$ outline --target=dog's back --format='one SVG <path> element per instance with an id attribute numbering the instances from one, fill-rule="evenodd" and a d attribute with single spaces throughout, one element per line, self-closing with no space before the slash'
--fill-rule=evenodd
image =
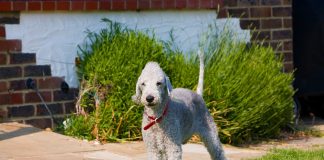
<path id="1" fill-rule="evenodd" d="M 188 89 L 182 88 L 175 88 L 171 93 L 171 100 L 172 104 L 170 108 L 171 112 L 169 113 L 175 112 L 174 116 L 176 116 L 180 121 L 181 130 L 183 137 L 183 143 L 186 143 L 189 138 L 191 138 L 192 134 L 195 134 L 197 129 L 198 129 L 201 121 L 208 112 L 205 106 L 205 104 L 202 97 L 195 92 L 192 91 Z"/>

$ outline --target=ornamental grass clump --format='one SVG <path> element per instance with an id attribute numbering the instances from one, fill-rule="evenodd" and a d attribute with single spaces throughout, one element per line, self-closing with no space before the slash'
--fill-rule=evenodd
<path id="1" fill-rule="evenodd" d="M 131 100 L 131 96 L 135 93 L 135 86 L 138 76 L 147 61 L 157 61 L 161 63 L 161 66 L 169 66 L 169 68 L 175 68 L 185 64 L 174 65 L 171 62 L 182 60 L 183 56 L 178 53 L 170 53 L 171 49 L 164 49 L 165 44 L 160 41 L 156 40 L 154 36 L 150 36 L 146 33 L 129 29 L 118 23 L 117 24 L 107 19 L 103 21 L 107 24 L 107 28 L 103 29 L 98 33 L 88 31 L 87 43 L 83 46 L 79 47 L 80 64 L 78 66 L 78 74 L 81 82 L 79 99 L 77 103 L 78 115 L 72 116 L 68 126 L 65 131 L 66 134 L 91 139 L 95 138 L 101 141 L 111 141 L 134 140 L 141 139 L 141 120 L 143 108 L 134 104 Z M 82 126 L 92 126 L 87 131 Z M 171 69 L 164 68 L 166 71 Z M 82 123 L 77 125 L 74 123 Z M 81 132 L 87 132 L 89 133 L 79 133 Z"/>
<path id="2" fill-rule="evenodd" d="M 79 48 L 80 62 L 78 66 L 78 72 L 81 83 L 79 99 L 77 105 L 79 114 L 70 117 L 70 123 L 65 130 L 66 134 L 89 139 L 97 139 L 101 141 L 141 140 L 141 121 L 143 110 L 142 106 L 137 106 L 131 101 L 131 97 L 135 92 L 136 81 L 147 61 L 157 61 L 169 77 L 174 88 L 181 87 L 195 90 L 198 82 L 199 63 L 196 51 L 184 54 L 178 49 L 174 49 L 172 42 L 165 42 L 158 40 L 154 36 L 148 36 L 148 33 L 130 29 L 109 20 L 104 20 L 108 27 L 97 33 L 89 31 L 87 44 Z M 294 92 L 291 85 L 293 79 L 291 73 L 283 73 L 282 57 L 278 57 L 272 49 L 253 44 L 248 45 L 234 39 L 235 35 L 225 28 L 221 33 L 216 25 L 211 25 L 210 29 L 202 39 L 199 47 L 205 54 L 205 64 L 204 97 L 206 103 L 218 126 L 220 137 L 223 142 L 237 144 L 261 138 L 267 138 L 276 136 L 282 128 L 291 122 L 293 110 L 293 102 L 292 97 Z"/>
<path id="3" fill-rule="evenodd" d="M 266 138 L 278 136 L 280 129 L 291 123 L 293 110 L 293 98 L 294 91 L 291 85 L 293 78 L 292 73 L 283 73 L 283 62 L 282 57 L 275 54 L 274 50 L 270 47 L 264 47 L 260 45 L 243 43 L 234 39 L 235 34 L 225 28 L 222 33 L 218 32 L 219 28 L 213 24 L 201 44 L 201 48 L 205 50 L 207 58 L 204 98 L 220 129 L 221 139 L 227 143 L 241 143 L 261 138 Z"/>

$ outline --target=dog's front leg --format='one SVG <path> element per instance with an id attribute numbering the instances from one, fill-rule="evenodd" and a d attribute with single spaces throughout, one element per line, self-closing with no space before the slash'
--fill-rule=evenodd
<path id="1" fill-rule="evenodd" d="M 164 143 L 165 145 L 167 157 L 168 160 L 181 160 L 182 158 L 182 146 L 181 148 L 182 142 L 182 138 L 180 130 L 180 124 L 178 120 L 177 119 L 173 119 L 175 120 L 170 121 L 174 124 L 172 125 L 169 124 L 166 130 L 167 130 L 166 134 L 165 143 Z"/>
<path id="2" fill-rule="evenodd" d="M 161 144 L 164 144 L 160 142 L 162 138 L 161 133 L 156 127 L 157 126 L 153 126 L 153 127 L 147 130 L 142 130 L 143 139 L 146 147 L 147 153 L 147 159 L 150 160 L 164 160 L 166 159 L 165 152 L 163 152 L 162 148 L 163 148 Z M 145 122 L 144 124 L 146 124 Z"/>
<path id="3" fill-rule="evenodd" d="M 161 152 L 158 146 L 159 146 L 155 133 L 148 131 L 143 131 L 143 139 L 145 143 L 147 151 L 147 159 L 150 160 L 163 160 L 163 152 Z"/>
<path id="4" fill-rule="evenodd" d="M 168 158 L 166 159 L 171 160 L 181 160 L 182 158 L 182 151 L 181 144 L 173 144 L 169 146 L 168 145 L 167 151 L 166 153 Z"/>
<path id="5" fill-rule="evenodd" d="M 147 148 L 148 150 L 148 155 L 147 159 L 150 160 L 164 160 L 165 159 L 162 152 L 157 151 L 159 150 Z"/>

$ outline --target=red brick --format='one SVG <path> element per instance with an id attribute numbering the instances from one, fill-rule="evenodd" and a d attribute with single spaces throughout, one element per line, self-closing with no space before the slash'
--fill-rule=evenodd
<path id="1" fill-rule="evenodd" d="M 0 83 L 0 92 L 4 92 L 9 90 L 8 89 L 7 82 L 3 81 L 1 82 Z"/>
<path id="2" fill-rule="evenodd" d="M 56 6 L 56 5 L 55 1 L 44 1 L 43 4 L 43 10 L 46 11 L 51 11 L 55 10 Z"/>
<path id="3" fill-rule="evenodd" d="M 247 18 L 249 17 L 249 12 L 248 8 L 229 8 L 228 11 L 229 15 L 232 17 Z"/>
<path id="4" fill-rule="evenodd" d="M 5 31 L 5 27 L 4 26 L 0 26 L 0 37 L 5 37 L 6 35 Z"/>
<path id="5" fill-rule="evenodd" d="M 84 1 L 71 1 L 71 10 L 76 11 L 80 11 L 84 10 Z"/>
<path id="6" fill-rule="evenodd" d="M 0 54 L 0 65 L 4 65 L 7 64 L 7 55 L 5 54 Z"/>
<path id="7" fill-rule="evenodd" d="M 0 119 L 4 119 L 7 118 L 8 113 L 7 109 L 3 108 L 0 108 Z"/>
<path id="8" fill-rule="evenodd" d="M 138 9 L 137 4 L 137 0 L 126 0 L 126 10 L 137 10 Z"/>
<path id="9" fill-rule="evenodd" d="M 19 24 L 19 12 L 2 12 L 0 18 L 0 24 Z"/>
<path id="10" fill-rule="evenodd" d="M 238 5 L 237 0 L 225 0 L 224 3 L 225 6 L 233 7 Z"/>
<path id="11" fill-rule="evenodd" d="M 220 10 L 217 14 L 217 18 L 225 18 L 229 17 L 228 13 L 226 9 L 220 9 Z"/>
<path id="12" fill-rule="evenodd" d="M 18 78 L 22 77 L 22 71 L 21 67 L 17 67 L 19 66 L 15 67 L 0 67 L 0 79 L 7 79 L 14 78 Z"/>
<path id="13" fill-rule="evenodd" d="M 10 90 L 17 91 L 25 90 L 27 89 L 26 82 L 25 80 L 14 80 L 9 82 Z"/>
<path id="14" fill-rule="evenodd" d="M 70 10 L 70 1 L 58 1 L 56 2 L 57 4 L 57 8 L 55 9 L 59 10 L 63 10 L 66 11 Z"/>
<path id="15" fill-rule="evenodd" d="M 283 44 L 283 49 L 286 51 L 292 51 L 293 49 L 293 45 L 292 41 L 285 41 Z"/>
<path id="16" fill-rule="evenodd" d="M 292 19 L 288 18 L 290 19 L 285 19 L 283 20 L 284 26 L 284 28 L 292 28 Z"/>
<path id="17" fill-rule="evenodd" d="M 271 17 L 271 8 L 269 7 L 262 7 L 258 8 L 250 8 L 250 16 L 255 18 L 256 17 Z"/>
<path id="18" fill-rule="evenodd" d="M 187 3 L 187 8 L 192 9 L 198 9 L 199 7 L 199 0 L 188 0 Z"/>
<path id="19" fill-rule="evenodd" d="M 270 48 L 271 47 L 276 51 L 282 51 L 283 50 L 283 46 L 281 42 L 282 41 L 273 41 L 269 43 Z"/>
<path id="20" fill-rule="evenodd" d="M 60 89 L 60 86 L 63 80 L 62 78 L 58 77 L 52 77 L 48 78 L 42 79 L 44 78 L 42 78 L 38 80 L 38 88 L 41 89 Z"/>
<path id="21" fill-rule="evenodd" d="M 164 0 L 164 9 L 175 9 L 176 4 L 176 0 Z"/>
<path id="22" fill-rule="evenodd" d="M 292 0 L 283 0 L 283 5 L 292 5 Z"/>
<path id="23" fill-rule="evenodd" d="M 67 103 L 64 104 L 65 114 L 71 114 L 76 112 L 75 103 L 71 102 Z"/>
<path id="24" fill-rule="evenodd" d="M 25 93 L 25 103 L 34 103 L 39 102 L 37 103 L 41 102 L 40 97 L 33 91 L 32 91 L 28 93 Z M 41 95 L 45 102 L 51 102 L 52 100 L 52 93 L 49 91 L 43 91 L 45 92 L 40 92 Z"/>
<path id="25" fill-rule="evenodd" d="M 274 7 L 273 9 L 272 7 L 273 16 L 278 17 L 291 17 L 292 13 L 292 11 L 291 7 Z"/>
<path id="26" fill-rule="evenodd" d="M 294 69 L 293 63 L 291 62 L 285 62 L 284 65 L 284 72 L 289 73 L 287 72 L 292 72 Z"/>
<path id="27" fill-rule="evenodd" d="M 9 104 L 22 104 L 23 102 L 23 97 L 22 93 L 10 93 L 9 96 Z"/>
<path id="28" fill-rule="evenodd" d="M 283 54 L 284 62 L 292 62 L 293 60 L 293 54 L 290 50 L 290 52 L 284 52 Z"/>
<path id="29" fill-rule="evenodd" d="M 27 7 L 26 2 L 27 1 L 14 1 L 13 4 L 13 10 L 16 11 L 25 11 L 26 9 L 26 5 Z"/>
<path id="30" fill-rule="evenodd" d="M 22 93 L 8 93 L 8 92 L 4 94 L 0 94 L 0 105 L 16 104 L 22 104 L 23 102 Z"/>
<path id="31" fill-rule="evenodd" d="M 88 12 L 89 11 L 98 10 L 98 2 L 96 1 L 86 1 L 85 8 Z"/>
<path id="32" fill-rule="evenodd" d="M 50 65 L 29 65 L 24 67 L 24 77 L 36 77 L 47 76 L 51 76 L 51 69 Z"/>
<path id="33" fill-rule="evenodd" d="M 241 19 L 240 22 L 240 27 L 243 29 L 259 29 L 260 27 L 260 22 L 261 21 L 257 20 Z"/>
<path id="34" fill-rule="evenodd" d="M 111 2 L 109 1 L 100 1 L 99 4 L 99 9 L 102 10 L 111 10 Z"/>
<path id="35" fill-rule="evenodd" d="M 112 0 L 112 5 L 111 3 L 112 7 L 112 10 L 125 10 L 125 1 L 123 0 Z"/>
<path id="36" fill-rule="evenodd" d="M 212 8 L 217 8 L 218 10 L 218 7 L 221 8 L 225 7 L 224 6 L 224 1 L 222 0 L 212 0 Z"/>
<path id="37" fill-rule="evenodd" d="M 186 8 L 187 4 L 187 1 L 185 0 L 176 0 L 176 8 L 178 9 L 182 9 Z"/>
<path id="38" fill-rule="evenodd" d="M 163 5 L 162 0 L 151 0 L 151 9 L 163 9 Z"/>
<path id="39" fill-rule="evenodd" d="M 68 93 L 65 93 L 59 90 L 58 91 L 54 91 L 54 101 L 68 101 L 75 100 L 78 94 L 78 90 L 76 89 L 70 89 Z"/>
<path id="40" fill-rule="evenodd" d="M 33 11 L 37 11 L 41 10 L 41 3 L 39 2 L 34 1 L 30 1 L 29 3 L 28 1 L 28 10 Z"/>
<path id="41" fill-rule="evenodd" d="M 52 104 L 49 104 L 47 105 L 52 114 L 55 115 L 63 114 L 63 108 L 61 103 L 56 103 Z M 49 112 L 48 111 L 43 104 L 39 104 L 41 105 L 37 105 L 36 110 L 36 115 L 39 116 L 44 116 L 49 115 Z"/>
<path id="42" fill-rule="evenodd" d="M 5 2 L 0 2 L 0 11 L 11 11 L 11 2 L 9 1 Z"/>
<path id="43" fill-rule="evenodd" d="M 259 1 L 261 0 L 238 0 L 238 6 L 258 6 L 259 5 Z"/>
<path id="44" fill-rule="evenodd" d="M 14 51 L 21 51 L 21 40 L 0 40 L 0 52 L 3 51 L 1 52 Z"/>
<path id="45" fill-rule="evenodd" d="M 9 55 L 10 59 L 10 64 L 35 64 L 36 62 L 36 54 L 31 54 L 27 53 L 21 54 L 23 53 L 13 53 Z"/>
<path id="46" fill-rule="evenodd" d="M 281 30 L 277 31 L 272 31 L 272 39 L 275 40 L 290 39 L 292 39 L 292 31 L 290 30 Z"/>
<path id="47" fill-rule="evenodd" d="M 8 107 L 7 109 L 8 111 L 8 117 L 31 117 L 35 115 L 35 109 L 33 105 L 25 105 L 23 106 Z"/>
<path id="48" fill-rule="evenodd" d="M 142 10 L 143 9 L 149 9 L 150 7 L 150 0 L 138 0 L 138 9 Z"/>
<path id="49" fill-rule="evenodd" d="M 212 3 L 212 1 L 210 0 L 200 0 L 200 4 L 199 5 L 201 9 L 208 9 L 213 8 Z"/>
<path id="50" fill-rule="evenodd" d="M 261 0 L 261 5 L 268 5 L 272 6 L 277 5 L 281 5 L 281 0 Z"/>
<path id="51" fill-rule="evenodd" d="M 262 19 L 261 22 L 261 28 L 264 29 L 269 29 L 282 28 L 282 20 L 280 19 Z"/>
<path id="52" fill-rule="evenodd" d="M 9 94 L 0 94 L 0 98 L 1 96 L 0 101 L 0 107 L 1 105 L 5 105 L 9 104 Z"/>
<path id="53" fill-rule="evenodd" d="M 251 33 L 253 34 L 252 35 L 251 39 L 254 40 L 262 40 L 260 41 L 266 40 L 270 40 L 271 38 L 271 32 L 269 31 L 255 31 Z"/>

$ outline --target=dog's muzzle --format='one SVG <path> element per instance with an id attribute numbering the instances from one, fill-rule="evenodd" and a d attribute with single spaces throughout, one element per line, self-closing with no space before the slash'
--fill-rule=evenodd
<path id="1" fill-rule="evenodd" d="M 150 95 L 149 94 L 146 98 L 146 100 L 148 103 L 152 103 L 154 101 L 154 97 Z"/>

